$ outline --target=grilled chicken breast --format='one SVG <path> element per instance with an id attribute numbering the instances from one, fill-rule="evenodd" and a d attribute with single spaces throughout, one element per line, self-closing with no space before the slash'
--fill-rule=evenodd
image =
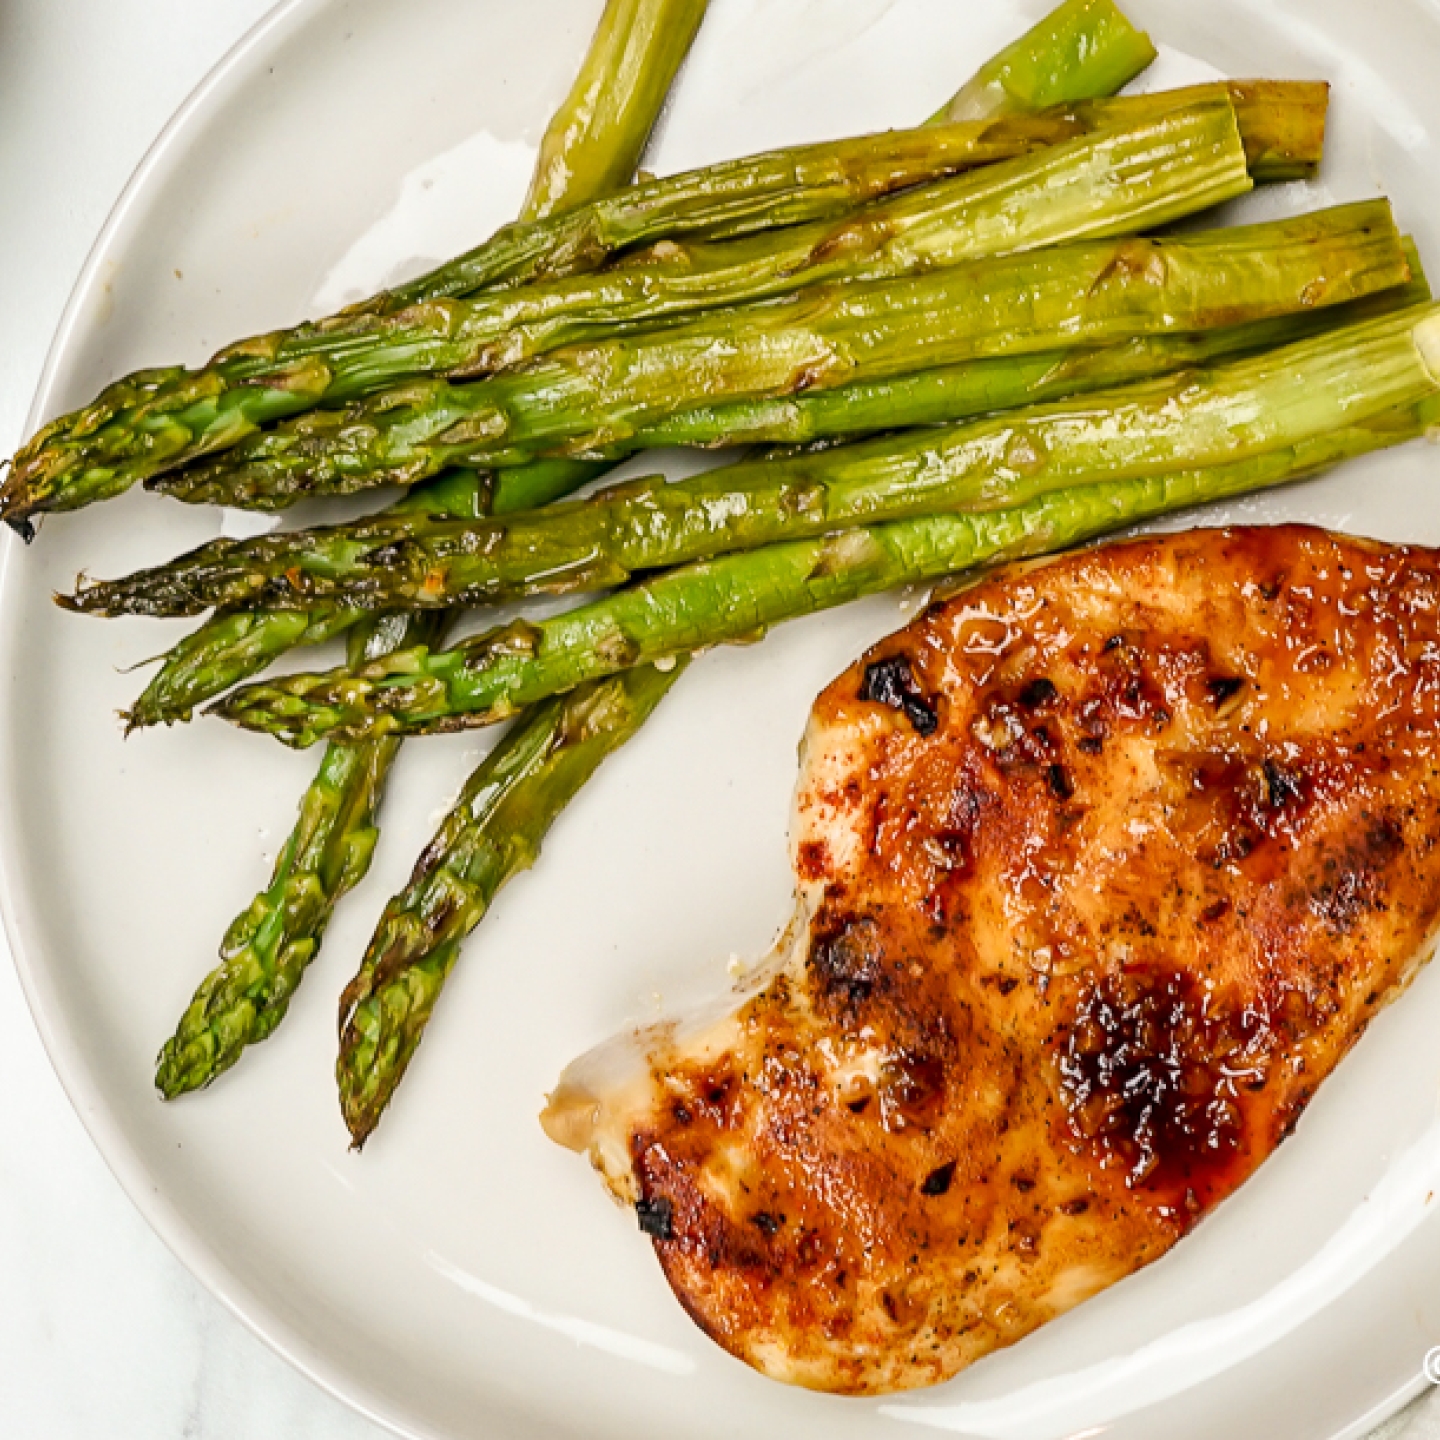
<path id="1" fill-rule="evenodd" d="M 877 647 L 819 696 L 806 735 L 792 842 L 799 887 L 798 918 L 757 982 L 722 1014 L 643 1034 L 572 1065 L 543 1118 L 551 1137 L 589 1153 L 617 1197 L 634 1206 L 682 1306 L 722 1346 L 774 1378 L 840 1393 L 870 1394 L 938 1383 L 1162 1255 L 1251 1174 L 1291 1131 L 1320 1083 L 1429 953 L 1440 897 L 1440 555 L 1295 527 L 1204 531 L 1135 540 L 1007 570 L 939 604 Z"/>

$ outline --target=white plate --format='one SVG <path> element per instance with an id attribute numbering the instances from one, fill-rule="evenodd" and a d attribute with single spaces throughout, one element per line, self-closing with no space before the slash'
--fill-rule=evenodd
<path id="1" fill-rule="evenodd" d="M 893 597 L 787 628 L 758 648 L 711 654 L 566 814 L 536 871 L 513 884 L 471 945 L 396 1104 L 363 1158 L 348 1155 L 331 1085 L 335 1001 L 374 920 L 489 737 L 452 737 L 409 746 L 398 765 L 374 873 L 344 906 L 284 1028 L 205 1095 L 163 1107 L 150 1090 L 151 1061 L 232 915 L 261 883 L 315 761 L 211 721 L 123 742 L 114 715 L 141 683 L 122 669 L 169 644 L 181 627 L 65 617 L 48 602 L 83 567 L 111 576 L 214 534 L 217 515 L 135 496 L 49 525 L 32 551 L 8 546 L 0 618 L 0 834 L 6 919 L 25 984 L 55 1064 L 91 1133 L 133 1198 L 180 1257 L 264 1338 L 322 1384 L 374 1417 L 419 1437 L 905 1435 L 907 1421 L 1000 1440 L 1042 1440 L 1105 1428 L 1113 1436 L 1354 1436 L 1420 1386 L 1422 1356 L 1440 1337 L 1440 1120 L 1440 969 L 1379 1020 L 1265 1171 L 1167 1259 L 940 1390 L 886 1401 L 844 1401 L 787 1390 L 752 1374 L 705 1340 L 676 1307 L 631 1217 L 611 1207 L 585 1166 L 544 1140 L 534 1116 L 565 1061 L 628 1020 L 725 983 L 725 957 L 762 950 L 788 905 L 784 833 L 798 735 L 811 697 L 861 646 L 903 618 Z M 36 400 L 36 417 L 68 408 L 134 365 L 203 357 L 221 342 L 314 312 L 469 243 L 515 210 L 539 135 L 593 27 L 601 0 L 302 0 L 282 6 L 201 86 L 137 174 L 81 277 Z M 662 171 L 773 144 L 915 121 L 1043 6 L 1040 0 L 716 0 L 652 163 Z M 1284 188 L 1241 207 L 1248 215 L 1388 192 L 1438 264 L 1435 133 L 1440 127 L 1440 8 L 1426 0 L 1133 0 L 1136 16 L 1173 49 L 1156 81 L 1210 73 L 1324 76 L 1337 82 L 1324 184 Z M 1440 542 L 1434 452 L 1420 445 L 1230 512 L 1252 518 L 1302 517 L 1382 536 Z"/>

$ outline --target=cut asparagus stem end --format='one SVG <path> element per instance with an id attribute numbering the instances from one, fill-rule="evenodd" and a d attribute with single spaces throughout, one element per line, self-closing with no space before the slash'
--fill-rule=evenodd
<path id="1" fill-rule="evenodd" d="M 1434 383 L 1440 386 L 1440 314 L 1431 314 L 1417 323 L 1412 332 L 1412 337 L 1421 361 Z"/>
<path id="2" fill-rule="evenodd" d="M 988 61 L 934 117 L 934 121 L 984 118 L 1013 111 L 1035 111 L 1061 102 L 1114 93 L 1153 63 L 1157 52 L 1148 35 L 1136 29 L 1111 0 L 1066 0 L 1031 29 Z"/>

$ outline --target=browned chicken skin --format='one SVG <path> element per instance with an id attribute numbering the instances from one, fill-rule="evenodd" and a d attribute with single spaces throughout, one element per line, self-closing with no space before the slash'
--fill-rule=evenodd
<path id="1" fill-rule="evenodd" d="M 937 1383 L 1158 1257 L 1248 1177 L 1290 1131 L 1320 1083 L 1429 953 L 1440 894 L 1440 555 L 1289 526 L 1150 537 L 1004 571 L 940 604 L 873 650 L 818 697 L 808 730 L 793 838 L 801 914 L 756 992 L 725 1018 L 645 1037 L 644 1061 L 628 1079 L 606 1079 L 594 1060 L 571 1067 L 544 1117 L 552 1136 L 590 1152 L 618 1196 L 635 1205 L 680 1303 L 723 1346 L 770 1376 L 817 1388 L 863 1395 Z"/>

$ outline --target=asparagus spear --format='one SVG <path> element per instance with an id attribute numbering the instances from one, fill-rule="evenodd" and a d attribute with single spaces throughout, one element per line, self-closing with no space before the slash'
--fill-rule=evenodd
<path id="1" fill-rule="evenodd" d="M 127 732 L 157 724 L 189 720 L 198 706 L 241 681 L 263 671 L 280 656 L 297 647 L 318 644 L 351 630 L 367 616 L 365 611 L 318 606 L 309 611 L 270 612 L 250 611 L 218 613 L 166 652 L 163 665 L 129 711 L 123 712 Z"/>
<path id="2" fill-rule="evenodd" d="M 604 759 L 637 731 L 684 669 L 683 660 L 663 671 L 645 665 L 583 687 L 533 708 L 471 775 L 456 803 L 421 856 L 406 887 L 389 902 L 358 972 L 341 999 L 341 1046 L 337 1069 L 343 1113 L 357 1149 L 365 1143 L 404 1073 L 464 940 L 483 918 L 502 884 L 534 863 L 550 825 Z"/>
<path id="3" fill-rule="evenodd" d="M 934 122 L 950 122 L 1016 111 L 1033 112 L 1094 94 L 1113 94 L 1149 66 L 1157 53 L 1148 35 L 1137 30 L 1110 0 L 1066 0 L 1030 30 L 987 62 L 933 117 Z"/>
<path id="4" fill-rule="evenodd" d="M 556 115 L 545 137 L 522 219 L 534 221 L 627 184 L 676 73 L 704 15 L 708 0 L 610 0 L 569 99 Z M 574 701 L 560 705 L 561 717 L 543 713 L 501 741 L 481 769 L 491 777 L 489 803 L 471 788 L 470 798 L 501 827 L 501 843 L 491 848 L 497 862 L 489 873 L 453 874 L 458 885 L 473 880 L 469 929 L 477 923 L 500 884 L 532 861 L 550 822 L 609 749 L 621 744 L 672 682 L 647 686 L 643 671 L 626 684 L 597 691 L 591 708 Z M 505 491 L 472 472 L 444 476 L 391 509 L 403 513 L 407 507 L 478 513 L 544 502 L 594 474 L 593 464 L 565 461 L 532 465 L 511 474 Z M 362 743 L 354 752 L 387 766 L 394 755 L 390 740 Z M 538 753 L 525 739 L 551 725 L 545 753 Z M 397 1081 L 420 1034 L 417 1027 L 391 1083 Z M 634 717 L 627 719 L 614 695 L 631 699 Z M 347 989 L 347 996 L 375 972 L 364 971 Z M 441 924 L 438 912 L 424 915 L 434 928 Z M 376 1117 L 389 1096 L 375 1096 Z M 508 806 L 495 803 L 508 791 Z"/>
<path id="5" fill-rule="evenodd" d="M 246 540 L 217 539 L 166 565 L 111 582 L 92 582 L 58 603 L 89 614 L 194 614 L 210 605 L 297 610 L 308 617 L 320 606 L 384 609 L 466 605 L 621 585 L 631 574 L 846 525 L 898 518 L 958 502 L 953 486 L 1011 474 L 1016 444 L 1035 453 L 1023 470 L 1026 483 L 1072 484 L 1075 471 L 1106 463 L 1108 436 L 1133 411 L 1148 426 L 1182 400 L 1191 428 L 1211 405 L 1227 416 L 1241 408 L 1244 396 L 1276 385 L 1276 366 L 1293 365 L 1295 375 L 1315 373 L 1317 384 L 1349 384 L 1349 363 L 1335 365 L 1329 340 L 1275 352 L 1207 374 L 1193 367 L 1254 346 L 1276 321 L 1198 335 L 1155 336 L 1139 344 L 1068 356 L 1061 352 L 908 377 L 892 386 L 860 387 L 858 423 L 864 428 L 915 426 L 1000 411 L 939 441 L 925 431 L 850 446 L 818 462 L 813 455 L 752 461 L 677 482 L 629 482 L 577 503 L 499 520 L 461 520 L 414 511 Z M 1090 400 L 1005 414 L 1013 390 L 1074 396 L 1189 366 L 1187 373 L 1143 389 L 1107 390 Z M 1293 330 L 1303 335 L 1318 315 L 1294 316 Z M 1409 333 L 1413 312 L 1393 322 L 1397 333 Z M 1359 344 L 1354 326 L 1344 328 L 1344 344 Z M 812 414 L 826 396 L 802 397 Z"/>
<path id="6" fill-rule="evenodd" d="M 1395 321 L 1372 322 L 1348 337 L 1308 343 L 1270 358 L 1266 382 L 1247 362 L 1231 407 L 1208 386 L 1147 409 L 1160 385 L 1116 392 L 1114 410 L 1104 419 L 1089 407 L 1085 425 L 1068 426 L 1048 408 L 1012 419 L 988 437 L 999 463 L 953 472 L 960 503 L 1006 504 L 1008 509 L 925 515 L 776 544 L 683 566 L 539 624 L 520 621 L 438 653 L 420 647 L 353 672 L 292 676 L 243 688 L 213 708 L 228 719 L 302 747 L 322 737 L 438 732 L 485 724 L 590 679 L 676 654 L 761 633 L 772 624 L 903 583 L 919 582 L 979 562 L 1041 533 L 1055 546 L 1092 533 L 1097 513 L 1119 524 L 1166 509 L 1297 473 L 1286 455 L 1305 455 L 1304 469 L 1375 443 L 1365 420 L 1434 396 L 1440 387 L 1440 311 L 1430 306 L 1397 330 Z M 904 437 L 863 447 L 882 491 L 947 469 L 944 436 Z M 1104 440 L 1089 474 L 1078 463 L 1069 479 L 1132 476 L 1058 491 L 1028 482 L 1043 439 L 1078 445 Z M 843 448 L 808 457 L 810 482 L 851 463 Z M 1179 467 L 1235 454 L 1244 457 L 1191 470 Z M 850 478 L 864 495 L 863 465 Z M 893 443 L 895 460 L 887 464 L 884 443 Z M 962 429 L 956 456 L 966 454 Z"/>
<path id="7" fill-rule="evenodd" d="M 569 96 L 555 114 L 543 138 L 525 207 L 525 219 L 541 220 L 610 194 L 629 184 L 671 84 L 698 31 L 709 0 L 609 0 Z"/>
<path id="8" fill-rule="evenodd" d="M 157 1060 L 156 1087 L 166 1100 L 204 1086 L 237 1062 L 245 1047 L 265 1039 L 284 1018 L 292 995 L 319 946 L 336 902 L 366 874 L 378 834 L 375 817 L 390 764 L 400 740 L 384 739 L 355 745 L 329 745 L 317 775 L 301 802 L 299 818 L 278 859 L 269 885 L 231 925 L 221 945 L 221 964 L 205 978 Z M 349 660 L 358 666 L 396 650 L 435 641 L 443 631 L 444 615 L 375 618 L 350 633 Z"/>
<path id="9" fill-rule="evenodd" d="M 301 386 L 322 385 L 310 398 L 333 406 L 425 374 L 473 375 L 515 365 L 545 351 L 606 334 L 616 325 L 717 305 L 724 295 L 682 283 L 696 265 L 729 267 L 736 253 L 725 246 L 684 250 L 672 244 L 662 252 L 648 251 L 639 274 L 634 265 L 550 284 L 488 292 L 468 300 L 414 308 L 376 322 L 366 316 L 350 327 L 329 326 L 320 344 L 307 344 L 298 356 L 282 350 L 262 376 L 251 361 L 243 377 L 252 388 L 261 377 L 277 385 L 288 378 L 292 360 L 306 373 Z M 1246 154 L 1263 173 L 1295 173 L 1317 159 L 1323 147 L 1327 87 L 1275 83 L 1268 86 L 1214 84 L 1152 96 L 1093 102 L 1051 116 L 1005 121 L 1011 131 L 1048 130 L 1053 142 L 1109 128 L 1153 124 L 1179 109 L 1198 104 L 1232 101 Z M 735 279 L 743 299 L 758 283 L 753 268 Z M 993 136 L 1002 127 L 990 124 L 984 131 L 990 158 L 1000 159 Z M 655 295 L 657 276 L 669 276 L 668 294 Z M 816 246 L 824 244 L 824 227 L 811 227 Z M 774 236 L 751 247 L 763 253 L 777 240 Z"/>
<path id="10" fill-rule="evenodd" d="M 718 313 L 688 325 L 588 345 L 519 372 L 467 385 L 425 381 L 343 410 L 317 412 L 244 444 L 225 457 L 156 479 L 154 485 L 188 500 L 276 510 L 309 493 L 346 494 L 386 483 L 412 483 L 453 464 L 503 464 L 546 454 L 602 454 L 703 398 L 722 400 L 774 397 L 988 357 L 1042 352 L 1299 311 L 1401 285 L 1410 275 L 1386 202 L 1378 201 L 1270 224 L 1164 240 L 1091 241 L 986 259 L 892 282 L 828 287 L 791 302 Z"/>
<path id="11" fill-rule="evenodd" d="M 1032 247 L 1086 235 L 1109 235 L 1166 222 L 1244 192 L 1251 184 L 1229 100 L 1193 106 L 1125 130 L 1108 131 L 873 203 L 847 220 L 797 226 L 719 245 L 674 246 L 675 255 L 571 283 L 599 297 L 590 318 L 607 326 L 790 292 L 798 286 L 840 277 L 879 278 L 962 261 L 977 255 Z M 335 370 L 317 355 L 300 359 L 283 374 L 230 387 L 212 372 L 198 372 L 181 408 L 158 402 L 124 414 L 110 414 L 105 405 L 72 426 L 75 443 L 54 431 L 25 449 L 0 488 L 0 515 L 15 522 L 46 509 L 71 509 L 119 494 L 137 481 L 238 443 L 263 424 L 335 396 Z M 417 368 L 416 347 L 405 343 L 387 357 L 362 334 L 350 374 L 358 389 L 385 383 L 386 367 L 401 359 L 407 374 Z"/>

